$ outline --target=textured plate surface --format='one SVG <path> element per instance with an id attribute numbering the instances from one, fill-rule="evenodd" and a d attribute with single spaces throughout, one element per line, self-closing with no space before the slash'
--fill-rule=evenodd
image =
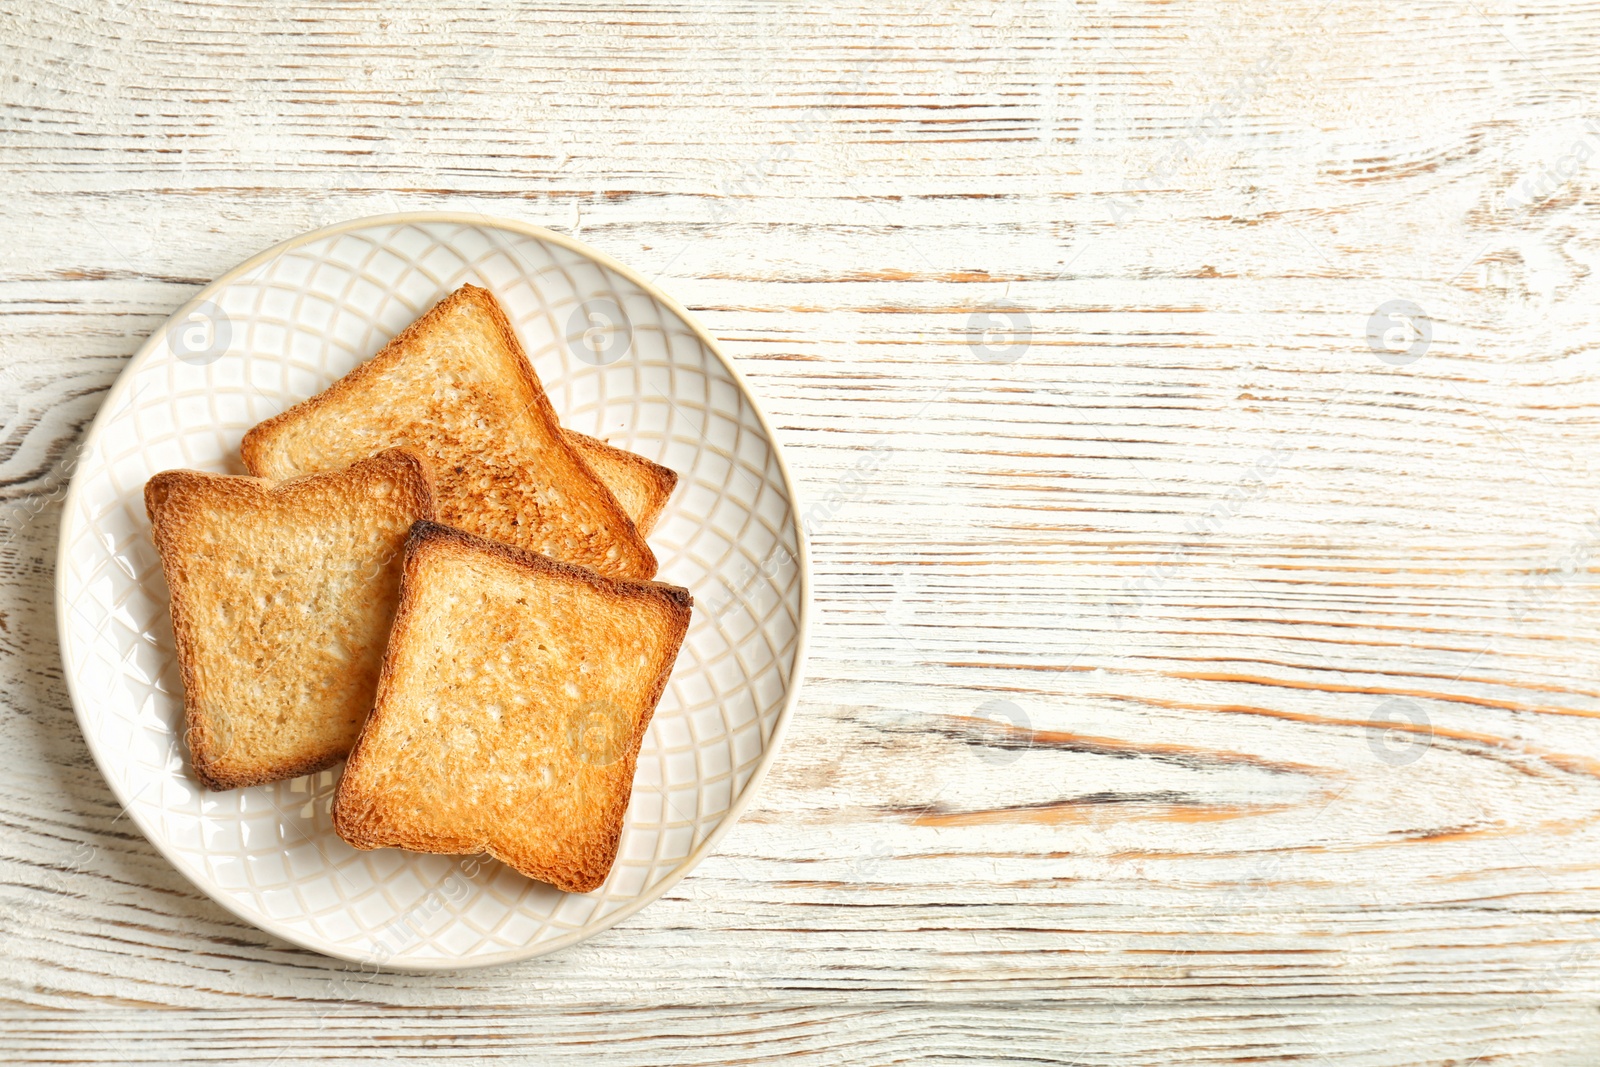
<path id="1" fill-rule="evenodd" d="M 804 548 L 789 479 L 769 429 L 734 371 L 682 309 L 630 271 L 565 237 L 520 224 L 476 216 L 414 215 L 362 220 L 305 235 L 250 260 L 208 287 L 149 340 L 115 384 L 82 448 L 63 520 L 55 591 L 63 656 L 77 715 L 97 763 L 136 824 L 187 877 L 236 915 L 297 944 L 346 959 L 402 969 L 458 968 L 528 958 L 584 939 L 655 899 L 697 862 L 743 808 L 776 749 L 801 671 L 807 591 Z M 168 617 L 168 597 L 142 505 L 142 485 L 157 471 L 177 467 L 242 473 L 238 443 L 249 426 L 320 390 L 363 360 L 442 296 L 466 281 L 489 287 L 503 303 L 564 424 L 641 453 L 680 472 L 679 485 L 649 540 L 661 564 L 659 578 L 688 587 L 697 598 L 691 629 L 642 749 L 617 863 L 603 888 L 586 895 L 563 894 L 485 859 L 352 850 L 331 829 L 330 802 L 341 768 L 266 787 L 208 794 L 193 780 L 182 738 L 182 694 Z"/>

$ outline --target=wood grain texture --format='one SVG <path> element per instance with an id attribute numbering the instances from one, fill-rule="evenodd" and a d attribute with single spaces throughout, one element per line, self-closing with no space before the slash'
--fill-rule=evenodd
<path id="1" fill-rule="evenodd" d="M 209 1059 L 275 1064 L 417 1059 L 682 1065 L 720 1063 L 1593 1064 L 1600 1048 L 1600 456 L 1598 3 L 1001 3 L 396 5 L 40 2 L 0 11 L 0 509 L 0 823 L 0 1047 L 16 1063 Z M 126 358 L 198 286 L 259 249 L 322 223 L 397 209 L 476 209 L 574 233 L 660 282 L 721 338 L 770 414 L 808 500 L 818 604 L 808 681 L 783 752 L 752 810 L 712 857 L 663 901 L 583 946 L 518 967 L 433 978 L 363 973 L 277 943 L 200 897 L 128 823 L 88 757 L 62 685 L 50 590 L 60 503 L 75 443 Z M 1369 319 L 1395 299 L 1420 307 L 1431 336 L 1415 361 L 1368 342 Z"/>

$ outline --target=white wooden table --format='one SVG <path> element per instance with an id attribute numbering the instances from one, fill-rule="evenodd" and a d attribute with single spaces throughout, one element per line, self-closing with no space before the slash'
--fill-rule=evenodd
<path id="1" fill-rule="evenodd" d="M 720 1063 L 1589 1064 L 1600 1060 L 1600 389 L 1600 9 L 1592 3 L 998 3 L 515 5 L 492 0 L 397 7 L 45 0 L 0 12 L 0 705 L 0 1045 L 8 1062 L 236 1059 L 265 1065 L 402 1059 L 675 1065 Z M 362 973 L 275 941 L 202 898 L 127 822 L 89 758 L 62 684 L 50 590 L 65 457 L 130 353 L 200 285 L 253 252 L 321 223 L 396 210 L 465 208 L 569 231 L 657 279 L 721 338 L 765 404 L 810 502 L 817 600 L 809 677 L 784 749 L 749 816 L 669 898 L 583 946 L 518 967 L 431 977 Z"/>

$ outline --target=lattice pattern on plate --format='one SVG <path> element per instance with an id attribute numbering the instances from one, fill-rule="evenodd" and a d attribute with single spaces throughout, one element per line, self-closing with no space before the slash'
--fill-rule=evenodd
<path id="1" fill-rule="evenodd" d="M 639 279 L 563 238 L 531 228 L 441 215 L 367 220 L 290 241 L 219 280 L 197 298 L 215 345 L 200 350 L 180 332 L 195 317 L 187 308 L 152 338 L 111 391 L 81 456 L 63 522 L 57 593 L 67 677 L 90 749 L 135 822 L 191 880 L 240 916 L 296 943 L 348 959 L 414 969 L 468 966 L 523 958 L 582 939 L 658 895 L 729 820 L 771 757 L 796 684 L 803 642 L 805 575 L 791 488 L 771 435 L 741 383 L 698 331 Z M 238 443 L 248 426 L 321 389 L 370 355 L 441 296 L 467 281 L 487 286 L 501 299 L 565 424 L 635 450 L 680 472 L 680 485 L 651 538 L 664 579 L 690 588 L 698 602 L 682 654 L 644 743 L 617 864 L 603 888 L 573 896 L 530 881 L 492 861 L 350 849 L 333 833 L 329 809 L 339 769 L 263 788 L 206 794 L 191 777 L 181 737 L 181 693 L 162 581 L 141 499 L 149 476 L 172 466 L 239 472 Z M 578 338 L 591 323 L 623 334 L 623 344 L 585 348 Z"/>

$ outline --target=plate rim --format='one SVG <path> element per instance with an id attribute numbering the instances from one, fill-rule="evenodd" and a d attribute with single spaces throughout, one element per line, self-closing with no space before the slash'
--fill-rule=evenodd
<path id="1" fill-rule="evenodd" d="M 580 240 L 532 223 L 473 211 L 414 211 L 365 216 L 300 233 L 252 255 L 206 284 L 149 334 L 108 389 L 77 451 L 80 457 L 96 446 L 118 398 L 157 348 L 167 325 L 188 315 L 214 293 L 259 266 L 307 244 L 346 232 L 378 226 L 436 223 L 499 228 L 553 244 L 586 257 L 630 281 L 677 316 L 733 378 L 768 439 L 789 500 L 796 545 L 798 596 L 795 656 L 785 694 L 764 749 L 745 786 L 714 830 L 670 872 L 636 899 L 584 927 L 547 942 L 459 960 L 381 961 L 329 944 L 315 944 L 272 919 L 249 911 L 192 875 L 142 817 L 116 777 L 109 773 L 83 716 L 84 703 L 68 655 L 67 633 L 69 616 L 64 587 L 68 546 L 75 539 L 83 481 L 75 468 L 63 504 L 52 584 L 58 646 L 73 712 L 97 770 L 147 841 L 190 883 L 230 913 L 266 933 L 312 953 L 357 964 L 376 973 L 430 973 L 462 971 L 526 961 L 568 948 L 615 926 L 665 895 L 704 860 L 746 812 L 775 760 L 796 706 L 806 664 L 811 603 L 810 558 L 800 493 L 776 433 L 742 373 L 711 334 L 679 302 L 636 271 Z"/>

